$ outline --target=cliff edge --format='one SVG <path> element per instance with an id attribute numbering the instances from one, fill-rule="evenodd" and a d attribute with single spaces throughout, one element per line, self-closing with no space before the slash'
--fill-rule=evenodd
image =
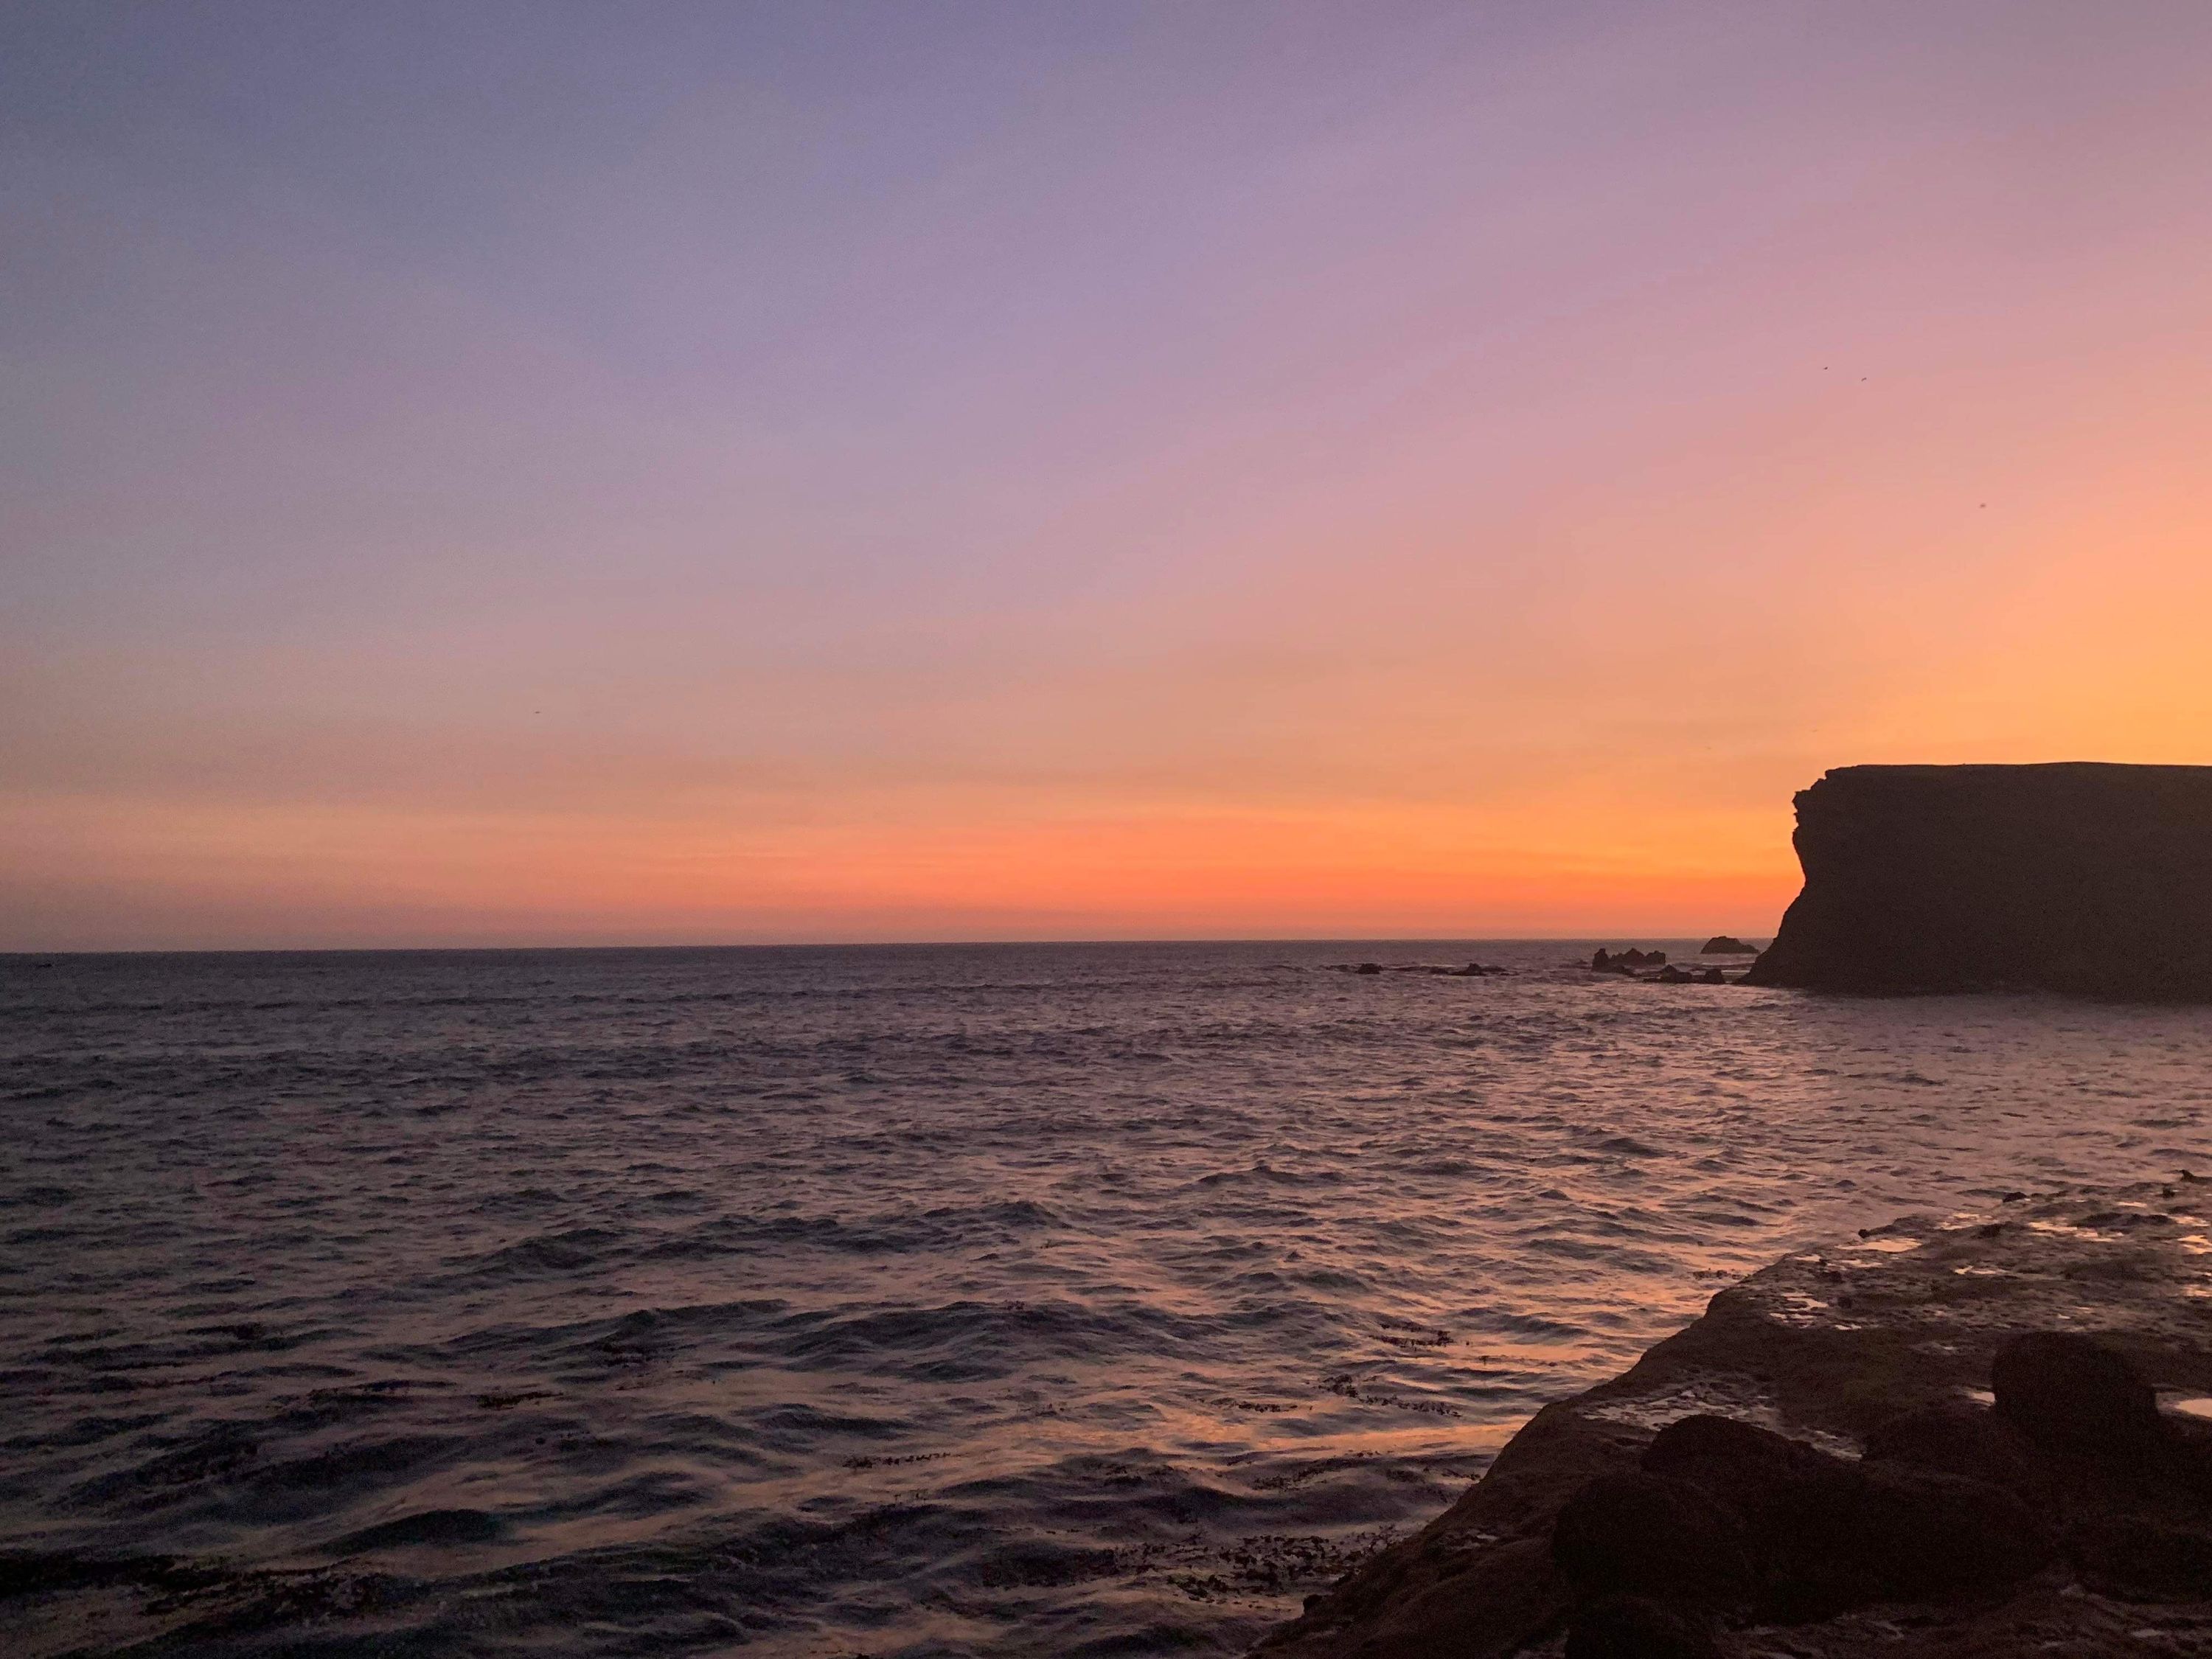
<path id="1" fill-rule="evenodd" d="M 1884 993 L 2035 988 L 2130 999 L 2212 1000 L 2212 768 L 2070 763 L 2038 765 L 1861 766 L 1832 770 L 1796 797 L 1796 847 L 1806 878 L 1773 943 L 1747 975 L 1748 983 Z"/>

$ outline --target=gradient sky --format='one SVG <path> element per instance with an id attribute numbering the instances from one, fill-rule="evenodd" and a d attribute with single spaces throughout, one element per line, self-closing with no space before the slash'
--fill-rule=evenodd
<path id="1" fill-rule="evenodd" d="M 1827 767 L 1864 761 L 2212 758 L 2212 5 L 2180 3 L 11 3 L 0 41 L 0 949 L 1192 936 L 1765 933 L 1796 888 L 1789 797 Z"/>

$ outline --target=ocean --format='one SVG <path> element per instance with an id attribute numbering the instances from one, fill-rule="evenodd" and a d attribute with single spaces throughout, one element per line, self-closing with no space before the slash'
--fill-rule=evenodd
<path id="1" fill-rule="evenodd" d="M 1993 1202 L 2010 1190 L 2212 1170 L 2212 1012 L 2019 997 L 1869 1000 L 1592 975 L 1580 965 L 1598 943 L 1694 951 L 1697 941 L 1595 940 L 182 955 L 0 958 L 0 1646 L 27 1659 L 64 1654 L 991 1656 L 1235 1652 L 1366 1553 L 1440 1511 L 1539 1404 L 1618 1371 L 1730 1280 L 1795 1247 L 1897 1214 Z M 1509 976 L 1352 972 L 1478 958 Z"/>

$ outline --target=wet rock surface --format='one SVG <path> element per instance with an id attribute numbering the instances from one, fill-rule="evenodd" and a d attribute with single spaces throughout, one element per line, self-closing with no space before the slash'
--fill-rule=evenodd
<path id="1" fill-rule="evenodd" d="M 1718 1294 L 1696 1324 L 1657 1346 L 1623 1376 L 1539 1413 L 1449 1512 L 1353 1573 L 1255 1650 L 1268 1659 L 1376 1659 L 1413 1653 L 1580 1659 L 1748 1659 L 1752 1656 L 2212 1654 L 2212 1183 L 2192 1182 L 2016 1196 L 1984 1214 L 1909 1217 L 1837 1249 L 1797 1254 Z"/>

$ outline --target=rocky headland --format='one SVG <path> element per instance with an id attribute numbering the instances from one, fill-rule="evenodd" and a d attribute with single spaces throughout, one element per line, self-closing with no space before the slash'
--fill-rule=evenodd
<path id="1" fill-rule="evenodd" d="M 1832 770 L 1796 797 L 1795 844 L 1806 879 L 1774 942 L 1751 968 L 1749 983 L 1883 993 L 2037 988 L 2128 999 L 2212 1000 L 2212 767 L 2062 763 L 2041 765 L 1863 766 Z"/>
<path id="2" fill-rule="evenodd" d="M 1255 1649 L 1255 1659 L 1735 1659 L 2205 1654 L 2212 1653 L 2212 1180 L 2010 1196 L 1978 1214 L 1908 1217 L 1830 1249 L 1796 1254 L 1715 1297 L 1703 1316 L 1612 1382 L 1545 1408 L 1506 1445 L 1486 1475 L 1425 1530 L 1376 1556 Z"/>

